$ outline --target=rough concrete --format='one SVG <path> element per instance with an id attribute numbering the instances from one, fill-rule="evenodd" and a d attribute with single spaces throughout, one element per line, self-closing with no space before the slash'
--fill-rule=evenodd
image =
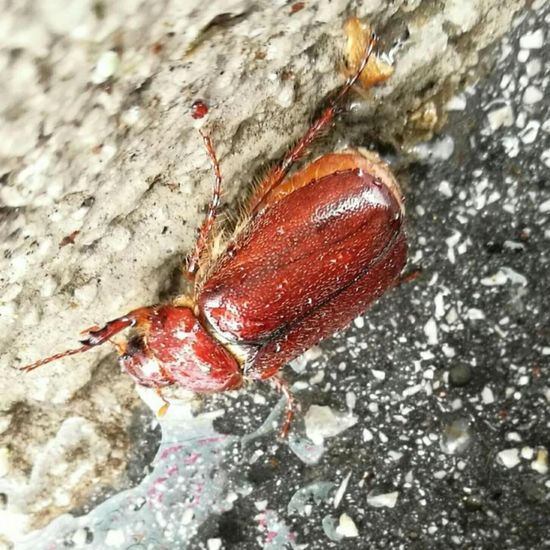
<path id="1" fill-rule="evenodd" d="M 430 137 L 447 118 L 443 107 L 456 90 L 491 67 L 485 48 L 508 30 L 520 2 L 393 2 L 390 8 L 383 2 L 320 1 L 294 13 L 289 3 L 211 2 L 71 2 L 48 1 L 38 6 L 31 2 L 3 6 L 1 51 L 3 109 L 0 131 L 2 226 L 0 329 L 2 384 L 0 390 L 3 474 L 1 486 L 8 499 L 3 517 L 10 525 L 5 540 L 86 503 L 105 486 L 124 484 L 132 443 L 127 431 L 140 405 L 130 381 L 118 373 L 113 354 L 105 349 L 52 365 L 30 375 L 21 375 L 16 367 L 43 355 L 73 346 L 79 331 L 136 307 L 169 297 L 178 286 L 176 273 L 188 250 L 210 193 L 211 173 L 189 109 L 196 99 L 205 99 L 211 110 L 204 123 L 216 143 L 226 181 L 226 197 L 229 202 L 239 196 L 259 173 L 302 133 L 324 98 L 342 80 L 339 71 L 343 21 L 350 14 L 369 17 L 380 33 L 384 50 L 394 55 L 396 72 L 389 83 L 355 104 L 355 110 L 340 123 L 332 141 L 373 142 L 411 149 L 415 139 Z"/>

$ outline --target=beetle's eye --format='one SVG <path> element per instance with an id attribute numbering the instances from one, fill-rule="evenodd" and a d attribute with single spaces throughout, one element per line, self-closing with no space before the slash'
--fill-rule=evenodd
<path id="1" fill-rule="evenodd" d="M 125 352 L 122 356 L 124 359 L 132 357 L 137 355 L 141 353 L 145 350 L 145 343 L 142 337 L 138 335 L 134 336 L 128 341 Z"/>

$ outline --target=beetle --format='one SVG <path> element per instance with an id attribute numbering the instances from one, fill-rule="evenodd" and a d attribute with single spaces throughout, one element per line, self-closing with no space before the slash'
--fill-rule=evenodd
<path id="1" fill-rule="evenodd" d="M 187 265 L 187 274 L 194 283 L 193 295 L 177 297 L 172 303 L 138 308 L 99 327 L 88 328 L 80 347 L 62 352 L 23 367 L 26 373 L 55 360 L 85 352 L 106 342 L 125 329 L 135 328 L 129 339 L 115 343 L 121 367 L 140 385 L 155 389 L 162 398 L 162 387 L 176 385 L 199 393 L 213 393 L 240 388 L 245 380 L 270 380 L 287 396 L 287 408 L 281 434 L 287 434 L 294 412 L 292 395 L 279 373 L 284 365 L 321 340 L 346 326 L 384 292 L 398 283 L 407 257 L 403 199 L 396 181 L 387 165 L 375 153 L 353 150 L 325 154 L 289 176 L 290 170 L 315 140 L 331 123 L 337 111 L 367 65 L 377 39 L 372 33 L 359 66 L 304 135 L 253 191 L 246 209 L 246 217 L 218 254 L 212 252 L 216 217 L 221 197 L 222 179 L 219 163 L 209 136 L 200 132 L 215 174 L 212 199 Z"/>

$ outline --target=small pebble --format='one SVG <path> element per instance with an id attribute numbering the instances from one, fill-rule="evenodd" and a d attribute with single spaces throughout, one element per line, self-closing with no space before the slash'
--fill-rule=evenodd
<path id="1" fill-rule="evenodd" d="M 358 537 L 359 533 L 357 528 L 354 522 L 348 514 L 344 513 L 340 516 L 338 525 L 336 528 L 337 533 L 342 536 L 347 538 L 351 538 Z"/>
<path id="2" fill-rule="evenodd" d="M 453 196 L 453 192 L 450 183 L 446 180 L 442 180 L 444 181 L 441 181 L 438 188 L 439 192 L 445 196 L 445 197 L 450 198 Z"/>
<path id="3" fill-rule="evenodd" d="M 427 337 L 429 345 L 436 345 L 438 342 L 438 334 L 437 325 L 436 321 L 431 317 L 427 322 L 424 327 L 424 332 Z"/>
<path id="4" fill-rule="evenodd" d="M 466 365 L 459 365 L 451 368 L 449 372 L 449 382 L 452 386 L 457 387 L 462 387 L 469 383 L 472 377 L 472 371 L 470 367 Z"/>
<path id="5" fill-rule="evenodd" d="M 500 286 L 505 285 L 508 279 L 501 269 L 494 274 L 490 276 L 481 279 L 480 283 L 485 286 Z"/>
<path id="6" fill-rule="evenodd" d="M 334 412 L 329 406 L 322 406 L 312 405 L 309 409 L 304 418 L 306 429 L 306 433 L 309 439 L 318 445 L 322 444 L 325 438 L 335 436 L 357 423 L 357 417 L 351 414 L 342 414 Z"/>
<path id="7" fill-rule="evenodd" d="M 465 451 L 470 444 L 471 438 L 468 420 L 460 418 L 453 421 L 445 427 L 440 440 L 440 447 L 443 452 L 450 455 L 459 454 Z"/>
<path id="8" fill-rule="evenodd" d="M 520 463 L 519 450 L 514 448 L 512 449 L 508 449 L 501 451 L 497 454 L 498 460 L 501 464 L 510 469 L 515 467 Z"/>
<path id="9" fill-rule="evenodd" d="M 534 449 L 526 446 L 521 449 L 520 453 L 522 458 L 527 459 L 525 460 L 530 460 L 533 458 L 534 454 Z"/>
<path id="10" fill-rule="evenodd" d="M 480 320 L 485 319 L 485 314 L 481 310 L 474 308 L 470 308 L 467 313 L 467 315 L 468 319 L 473 320 Z"/>
<path id="11" fill-rule="evenodd" d="M 367 497 L 367 503 L 374 507 L 384 507 L 393 508 L 397 501 L 399 494 L 396 490 L 394 492 L 382 494 L 375 495 L 371 493 Z"/>
<path id="12" fill-rule="evenodd" d="M 539 210 L 541 213 L 545 213 L 550 212 L 550 199 L 547 200 L 539 204 Z"/>
<path id="13" fill-rule="evenodd" d="M 530 121 L 520 133 L 520 137 L 521 141 L 525 144 L 531 144 L 536 140 L 540 126 L 540 123 L 537 121 Z"/>
<path id="14" fill-rule="evenodd" d="M 538 88 L 534 86 L 528 86 L 525 90 L 523 97 L 523 103 L 526 105 L 531 105 L 539 102 L 543 99 L 544 95 L 542 91 Z"/>
<path id="15" fill-rule="evenodd" d="M 513 125 L 514 121 L 514 113 L 510 105 L 506 105 L 487 113 L 488 120 L 490 127 L 493 132 L 497 130 L 502 127 L 509 127 Z"/>
<path id="16" fill-rule="evenodd" d="M 543 475 L 547 474 L 549 470 L 548 459 L 548 451 L 544 448 L 537 451 L 536 459 L 531 464 L 531 468 L 539 473 Z"/>
<path id="17" fill-rule="evenodd" d="M 489 386 L 485 386 L 482 391 L 481 395 L 483 404 L 490 404 L 494 403 L 495 399 L 494 394 L 492 390 Z"/>
<path id="18" fill-rule="evenodd" d="M 362 435 L 363 437 L 363 441 L 366 442 L 372 441 L 374 437 L 373 433 L 367 428 L 364 428 L 363 431 Z"/>
<path id="19" fill-rule="evenodd" d="M 115 74 L 119 66 L 120 59 L 117 52 L 111 50 L 103 53 L 99 58 L 92 74 L 91 81 L 95 84 L 102 84 Z"/>
<path id="20" fill-rule="evenodd" d="M 538 29 L 534 31 L 526 33 L 521 37 L 519 42 L 520 48 L 525 49 L 539 49 L 543 47 L 544 41 L 544 35 L 542 29 Z"/>

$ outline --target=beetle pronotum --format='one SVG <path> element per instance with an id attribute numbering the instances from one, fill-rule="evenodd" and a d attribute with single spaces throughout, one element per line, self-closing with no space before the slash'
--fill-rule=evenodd
<path id="1" fill-rule="evenodd" d="M 101 328 L 90 328 L 80 346 L 32 363 L 22 369 L 28 372 L 55 360 L 87 351 L 110 340 L 116 334 L 131 326 L 136 330 L 129 339 L 116 344 L 121 366 L 141 385 L 158 389 L 174 384 L 197 392 L 212 393 L 239 388 L 245 379 L 273 381 L 289 398 L 282 434 L 287 433 L 293 414 L 292 396 L 278 373 L 285 364 L 322 339 L 345 327 L 373 301 L 397 283 L 406 260 L 406 237 L 403 229 L 404 207 L 398 186 L 387 165 L 374 154 L 351 150 L 323 155 L 290 176 L 289 171 L 332 120 L 337 110 L 366 67 L 377 39 L 371 35 L 359 66 L 304 135 L 254 190 L 247 207 L 247 221 L 237 229 L 216 259 L 205 253 L 212 240 L 223 178 L 210 137 L 202 136 L 214 170 L 215 182 L 212 200 L 187 266 L 187 273 L 195 282 L 193 295 L 176 297 L 172 303 L 139 308 L 108 322 Z M 203 265 L 208 255 L 211 263 Z"/>

